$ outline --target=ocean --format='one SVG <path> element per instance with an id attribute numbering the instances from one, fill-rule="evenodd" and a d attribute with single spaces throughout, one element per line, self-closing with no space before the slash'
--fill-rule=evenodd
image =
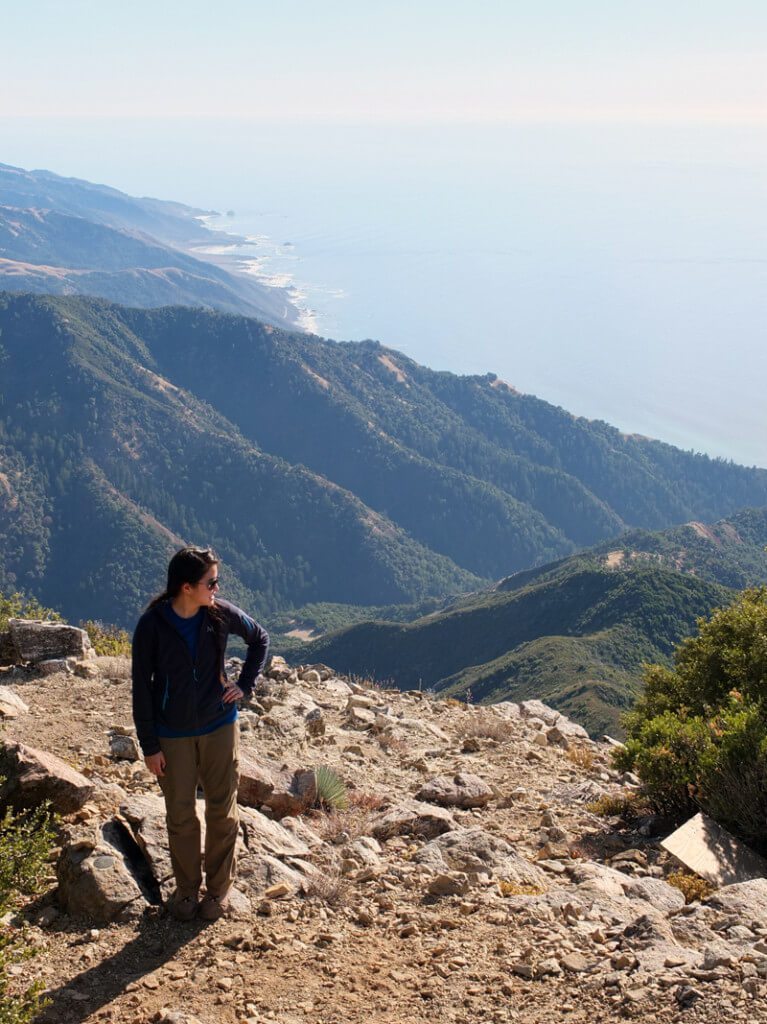
<path id="1" fill-rule="evenodd" d="M 220 211 L 210 224 L 249 237 L 239 254 L 248 270 L 267 282 L 291 288 L 308 330 L 340 340 L 376 339 L 434 368 L 472 374 L 496 373 L 514 387 L 591 418 L 693 450 L 767 467 L 767 417 L 762 391 L 767 369 L 767 264 L 766 141 L 748 126 L 696 125 L 306 125 L 225 121 L 71 123 L 32 135 L 5 120 L 3 161 L 99 180 L 135 194 L 152 195 Z"/>

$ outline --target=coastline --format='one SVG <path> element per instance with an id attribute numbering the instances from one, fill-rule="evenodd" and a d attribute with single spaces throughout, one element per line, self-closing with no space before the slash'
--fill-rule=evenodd
<path id="1" fill-rule="evenodd" d="M 261 286 L 281 295 L 293 315 L 287 317 L 291 326 L 309 334 L 320 335 L 318 313 L 308 303 L 308 295 L 297 284 L 292 274 L 269 269 L 268 264 L 274 257 L 263 251 L 265 244 L 276 245 L 268 236 L 252 236 L 240 234 L 212 225 L 223 218 L 223 214 L 215 213 L 206 213 L 194 217 L 210 235 L 212 244 L 193 242 L 187 248 L 189 255 L 221 267 L 234 275 L 247 278 Z"/>

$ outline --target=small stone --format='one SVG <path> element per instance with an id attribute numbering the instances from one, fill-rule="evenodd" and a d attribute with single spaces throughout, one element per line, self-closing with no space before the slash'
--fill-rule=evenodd
<path id="1" fill-rule="evenodd" d="M 646 989 L 635 987 L 627 990 L 624 994 L 625 1001 L 631 1003 L 640 1003 L 647 997 L 648 993 Z"/>
<path id="2" fill-rule="evenodd" d="M 685 958 L 672 956 L 668 956 L 664 961 L 664 967 L 671 968 L 682 967 L 686 965 L 688 961 Z"/>
<path id="3" fill-rule="evenodd" d="M 132 736 L 123 734 L 113 734 L 110 738 L 110 753 L 113 758 L 123 760 L 134 762 L 139 760 L 140 755 L 136 741 Z"/>
<path id="4" fill-rule="evenodd" d="M 615 955 L 611 959 L 611 963 L 613 967 L 619 970 L 625 970 L 634 967 L 638 961 L 633 954 L 622 952 Z"/>
<path id="5" fill-rule="evenodd" d="M 537 965 L 536 974 L 540 976 L 558 975 L 562 973 L 562 969 L 558 961 L 553 957 L 551 958 L 546 958 Z"/>
<path id="6" fill-rule="evenodd" d="M 689 1007 L 702 997 L 702 993 L 698 990 L 688 985 L 681 985 L 674 993 L 676 1001 L 683 1007 Z"/>
<path id="7" fill-rule="evenodd" d="M 263 895 L 265 899 L 279 899 L 290 895 L 293 891 L 292 886 L 285 882 L 281 882 L 271 886 L 264 890 Z"/>
<path id="8" fill-rule="evenodd" d="M 584 956 L 578 953 L 572 953 L 559 959 L 562 968 L 569 973 L 580 973 L 588 970 L 589 966 L 588 962 Z"/>
<path id="9" fill-rule="evenodd" d="M 55 907 L 49 906 L 42 910 L 37 920 L 37 923 L 40 928 L 49 928 L 59 916 L 59 912 Z"/>
<path id="10" fill-rule="evenodd" d="M 224 976 L 216 980 L 216 984 L 217 988 L 221 989 L 222 991 L 229 992 L 233 989 L 233 978 Z"/>
<path id="11" fill-rule="evenodd" d="M 523 961 L 519 961 L 511 965 L 511 969 L 514 974 L 527 979 L 532 979 L 534 972 L 533 968 L 531 964 Z"/>

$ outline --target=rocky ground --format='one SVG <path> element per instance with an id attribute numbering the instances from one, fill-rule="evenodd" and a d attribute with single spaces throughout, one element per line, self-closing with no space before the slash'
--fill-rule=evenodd
<path id="1" fill-rule="evenodd" d="M 378 689 L 336 677 L 323 666 L 293 673 L 277 661 L 242 714 L 242 837 L 237 895 L 232 916 L 212 924 L 175 922 L 161 904 L 171 889 L 158 785 L 132 750 L 128 660 L 101 658 L 79 667 L 84 675 L 17 668 L 0 673 L 0 682 L 24 702 L 12 709 L 6 693 L 4 737 L 55 755 L 82 774 L 79 808 L 66 815 L 43 896 L 14 917 L 40 954 L 19 968 L 19 981 L 41 978 L 51 999 L 43 1021 L 203 1024 L 406 1022 L 596 1022 L 650 1017 L 665 1021 L 767 1020 L 767 878 L 730 886 L 687 906 L 681 893 L 664 880 L 674 866 L 660 846 L 652 819 L 627 824 L 591 813 L 586 806 L 605 794 L 624 795 L 633 783 L 611 769 L 608 744 L 594 744 L 577 728 L 538 702 L 484 708 Z M 316 768 L 332 768 L 346 783 L 350 807 L 340 811 L 316 810 Z"/>

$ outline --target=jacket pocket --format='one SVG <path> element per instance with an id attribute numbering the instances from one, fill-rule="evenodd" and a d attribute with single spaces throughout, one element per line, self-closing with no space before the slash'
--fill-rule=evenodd
<path id="1" fill-rule="evenodd" d="M 165 711 L 167 707 L 169 701 L 170 691 L 169 681 L 169 677 L 170 676 L 166 675 L 166 682 L 161 705 L 163 711 Z"/>

